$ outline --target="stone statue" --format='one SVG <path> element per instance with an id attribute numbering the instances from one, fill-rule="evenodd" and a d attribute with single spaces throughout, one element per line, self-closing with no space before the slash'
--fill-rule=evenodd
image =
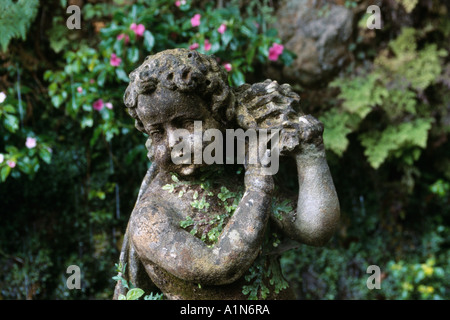
<path id="1" fill-rule="evenodd" d="M 124 102 L 138 129 L 149 136 L 147 144 L 151 165 L 144 179 L 125 234 L 120 260 L 126 271 L 120 276 L 146 292 L 162 292 L 167 299 L 295 299 L 281 273 L 278 257 L 282 251 L 301 245 L 322 246 L 332 237 L 339 218 L 339 203 L 326 160 L 322 137 L 323 125 L 310 115 L 304 115 L 299 108 L 299 96 L 287 85 L 268 80 L 260 83 L 232 88 L 228 85 L 226 72 L 213 57 L 184 49 L 172 49 L 147 57 L 143 64 L 130 74 L 130 82 L 124 96 Z M 238 129 L 259 131 L 272 129 L 280 131 L 279 152 L 281 159 L 290 159 L 297 164 L 288 174 L 298 177 L 298 193 L 289 194 L 274 182 L 274 175 L 263 171 L 268 166 L 260 160 L 251 162 L 247 155 L 243 164 L 230 162 L 228 149 L 222 154 L 217 147 L 214 155 L 228 159 L 211 163 L 190 161 L 205 149 L 212 140 L 204 139 L 208 132 L 223 133 L 228 129 Z M 193 154 L 186 157 L 186 148 L 175 152 L 184 157 L 184 162 L 173 162 L 175 148 L 181 139 Z M 127 290 L 119 280 L 115 290 L 114 299 Z M 203 141 L 198 145 L 194 132 L 199 130 Z M 245 145 L 247 153 L 252 147 L 250 139 Z"/>

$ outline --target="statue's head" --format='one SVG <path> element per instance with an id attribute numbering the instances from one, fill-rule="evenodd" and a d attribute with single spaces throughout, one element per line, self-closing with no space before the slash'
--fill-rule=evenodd
<path id="1" fill-rule="evenodd" d="M 201 121 L 203 132 L 209 129 L 217 129 L 223 131 L 234 117 L 234 93 L 228 85 L 227 73 L 217 62 L 213 57 L 185 49 L 174 49 L 164 51 L 146 58 L 143 64 L 130 74 L 130 82 L 124 96 L 124 101 L 129 113 L 135 120 L 135 124 L 137 129 L 149 135 L 150 139 L 154 162 L 162 169 L 184 175 L 192 174 L 201 164 L 175 164 L 171 158 L 172 149 L 180 141 L 176 134 L 177 129 L 185 129 L 189 131 L 190 141 L 193 141 L 194 121 Z"/>

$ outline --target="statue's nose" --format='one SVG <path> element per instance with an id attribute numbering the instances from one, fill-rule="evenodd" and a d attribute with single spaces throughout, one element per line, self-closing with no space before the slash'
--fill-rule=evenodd
<path id="1" fill-rule="evenodd" d="M 171 128 L 170 127 L 167 131 L 168 145 L 171 150 L 175 145 L 176 145 L 180 138 L 176 134 L 176 133 L 175 129 Z"/>

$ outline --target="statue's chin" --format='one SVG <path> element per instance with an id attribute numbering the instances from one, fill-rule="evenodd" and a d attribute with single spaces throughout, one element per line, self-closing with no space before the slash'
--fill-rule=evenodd
<path id="1" fill-rule="evenodd" d="M 192 175 L 195 171 L 195 166 L 193 165 L 188 165 L 190 166 L 183 167 L 179 170 L 179 174 L 182 176 L 187 176 Z"/>
<path id="2" fill-rule="evenodd" d="M 174 171 L 180 175 L 181 176 L 189 176 L 194 174 L 196 170 L 205 165 L 191 164 L 186 164 L 178 167 Z"/>

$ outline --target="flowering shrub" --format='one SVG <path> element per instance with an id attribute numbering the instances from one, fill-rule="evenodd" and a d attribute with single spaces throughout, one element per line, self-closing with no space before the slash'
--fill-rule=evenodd
<path id="1" fill-rule="evenodd" d="M 12 41 L 4 56 L 0 56 L 1 69 L 0 90 L 0 193 L 8 189 L 8 197 L 2 203 L 10 220 L 7 230 L 27 230 L 30 210 L 43 218 L 43 224 L 36 228 L 44 230 L 26 238 L 27 246 L 14 247 L 10 232 L 0 232 L 0 241 L 3 250 L 13 256 L 30 257 L 30 269 L 41 270 L 31 263 L 46 244 L 45 233 L 50 233 L 59 240 L 58 246 L 48 245 L 48 259 L 64 265 L 78 264 L 84 272 L 83 288 L 69 293 L 56 279 L 67 276 L 62 271 L 44 270 L 31 281 L 16 288 L 0 291 L 0 298 L 24 298 L 26 291 L 29 297 L 45 293 L 46 297 L 110 297 L 110 264 L 117 260 L 117 247 L 128 215 L 131 211 L 139 185 L 149 164 L 144 144 L 146 137 L 134 128 L 134 123 L 123 107 L 123 96 L 128 80 L 128 74 L 140 64 L 146 56 L 169 48 L 182 47 L 214 55 L 229 74 L 229 83 L 234 86 L 242 84 L 255 67 L 275 62 L 269 60 L 269 48 L 275 43 L 281 43 L 276 31 L 268 28 L 271 8 L 255 0 L 243 10 L 233 1 L 220 9 L 209 3 L 205 8 L 194 7 L 192 0 L 174 1 L 136 1 L 130 4 L 85 3 L 82 7 L 82 30 L 67 30 L 65 23 L 67 1 L 42 2 L 40 12 L 47 12 L 46 25 L 35 22 L 29 30 L 37 30 L 49 37 L 42 43 L 33 43 L 42 39 L 28 34 L 24 43 Z M 1 272 L 0 287 L 7 287 L 3 281 L 16 285 L 12 279 L 23 278 L 28 275 L 18 267 L 18 272 Z M 285 50 L 276 61 L 281 64 L 291 62 L 293 54 Z M 15 208 L 15 203 L 25 194 L 30 205 Z M 1 255 L 0 259 L 6 267 L 17 260 Z M 39 56 L 40 60 L 31 59 L 32 67 L 25 64 L 30 61 L 23 59 L 22 52 L 27 56 Z M 48 222 L 49 212 L 59 212 L 54 221 Z M 39 283 L 43 278 L 50 279 L 47 283 Z M 101 296 L 106 287 L 109 294 Z M 36 292 L 29 288 L 42 288 Z"/>
<path id="2" fill-rule="evenodd" d="M 22 113 L 17 111 L 13 104 L 19 103 L 15 98 L 13 94 L 15 90 L 10 90 L 8 95 L 0 91 L 0 122 L 2 125 L 0 131 L 3 135 L 5 142 L 4 151 L 0 150 L 0 182 L 5 181 L 10 174 L 14 177 L 19 177 L 21 172 L 33 177 L 40 167 L 40 162 L 50 163 L 51 159 L 52 150 L 48 141 L 43 137 L 36 137 L 35 133 L 29 128 L 24 127 L 22 123 Z"/>

